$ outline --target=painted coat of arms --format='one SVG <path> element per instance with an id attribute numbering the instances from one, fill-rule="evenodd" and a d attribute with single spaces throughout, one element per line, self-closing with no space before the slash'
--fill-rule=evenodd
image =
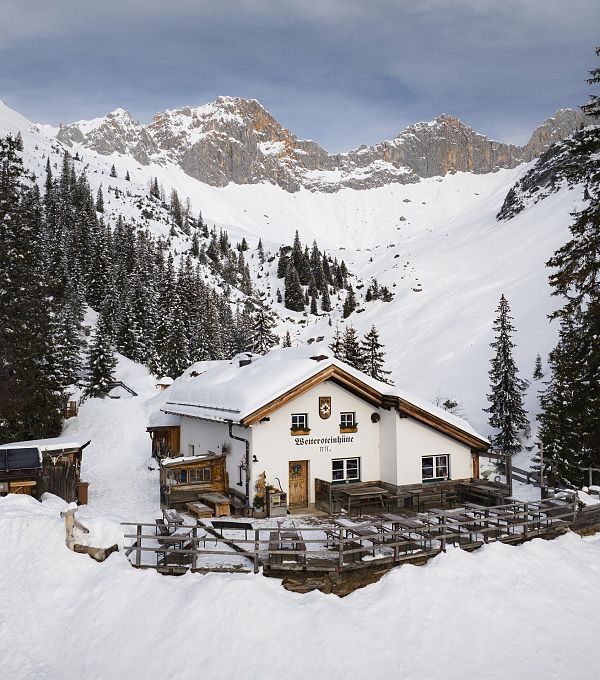
<path id="1" fill-rule="evenodd" d="M 322 419 L 328 419 L 331 414 L 331 397 L 319 397 L 319 414 Z"/>

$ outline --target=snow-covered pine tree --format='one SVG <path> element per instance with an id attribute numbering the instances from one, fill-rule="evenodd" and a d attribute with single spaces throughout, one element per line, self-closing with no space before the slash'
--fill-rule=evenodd
<path id="1" fill-rule="evenodd" d="M 272 314 L 266 304 L 263 298 L 259 303 L 253 317 L 252 352 L 259 354 L 264 354 L 279 343 L 279 337 L 273 333 L 275 322 Z"/>
<path id="2" fill-rule="evenodd" d="M 39 191 L 23 168 L 21 153 L 23 149 L 21 136 L 0 137 L 0 441 L 9 441 L 56 436 L 60 431 L 63 394 L 56 376 L 53 372 L 51 326 L 52 301 L 44 268 L 44 231 L 42 227 L 42 211 Z"/>
<path id="3" fill-rule="evenodd" d="M 340 330 L 337 324 L 332 338 L 332 341 L 329 347 L 335 358 L 341 361 L 345 361 L 344 347 Z"/>
<path id="4" fill-rule="evenodd" d="M 357 308 L 357 304 L 354 290 L 351 284 L 348 288 L 345 300 L 343 306 L 343 317 L 346 318 Z"/>
<path id="5" fill-rule="evenodd" d="M 291 336 L 289 330 L 287 330 L 282 340 L 282 347 L 286 347 L 287 348 L 292 347 L 292 343 Z"/>
<path id="6" fill-rule="evenodd" d="M 321 290 L 321 307 L 323 312 L 331 312 L 332 308 L 331 300 L 329 292 L 329 284 L 325 281 Z"/>
<path id="7" fill-rule="evenodd" d="M 357 332 L 356 331 L 353 326 L 348 326 L 345 331 L 342 338 L 343 356 L 343 361 L 350 365 L 358 370 L 363 370 L 363 358 Z"/>
<path id="8" fill-rule="evenodd" d="M 365 336 L 361 343 L 361 356 L 362 370 L 368 375 L 377 380 L 390 384 L 388 376 L 392 373 L 384 369 L 385 363 L 385 353 L 383 350 L 384 346 L 379 340 L 379 334 L 375 326 L 376 325 L 372 325 L 371 329 Z"/>
<path id="9" fill-rule="evenodd" d="M 582 165 L 579 180 L 587 186 L 584 197 L 588 204 L 582 210 L 573 214 L 574 221 L 570 227 L 571 238 L 546 264 L 554 270 L 549 277 L 554 294 L 564 299 L 564 305 L 551 315 L 550 319 L 558 319 L 560 326 L 558 343 L 549 356 L 550 376 L 546 390 L 541 394 L 540 438 L 544 445 L 545 457 L 557 481 L 579 487 L 587 481 L 582 467 L 600 467 L 600 164 L 596 158 L 600 145 L 600 125 L 588 128 L 586 143 L 590 162 Z M 600 122 L 600 96 L 594 94 L 582 109 Z M 590 71 L 589 84 L 600 84 L 600 67 Z M 600 56 L 600 47 L 595 53 Z"/>
<path id="10" fill-rule="evenodd" d="M 126 181 L 130 181 L 131 177 L 130 179 L 130 174 L 128 170 L 127 169 L 125 179 Z"/>
<path id="11" fill-rule="evenodd" d="M 111 385 L 114 381 L 114 373 L 117 363 L 112 342 L 109 322 L 104 314 L 100 312 L 94 334 L 88 350 L 87 367 L 86 396 L 104 398 L 111 389 Z"/>
<path id="12" fill-rule="evenodd" d="M 538 353 L 536 358 L 534 367 L 533 376 L 532 376 L 534 380 L 540 380 L 544 377 L 542 364 L 542 360 L 540 354 Z"/>
<path id="13" fill-rule="evenodd" d="M 117 174 L 116 169 L 114 163 L 111 167 L 110 173 L 110 177 L 115 178 L 117 177 Z"/>
<path id="14" fill-rule="evenodd" d="M 523 450 L 519 435 L 528 429 L 529 423 L 523 404 L 523 395 L 528 385 L 527 381 L 519 377 L 518 370 L 512 354 L 515 345 L 512 341 L 512 336 L 515 331 L 507 299 L 502 295 L 496 311 L 498 315 L 494 323 L 493 328 L 496 334 L 495 339 L 490 345 L 495 351 L 491 361 L 491 367 L 489 371 L 491 393 L 487 396 L 490 406 L 485 411 L 490 414 L 488 424 L 497 431 L 491 439 L 494 446 L 504 453 L 513 455 Z"/>
<path id="15" fill-rule="evenodd" d="M 104 202 L 102 189 L 101 185 L 98 189 L 96 197 L 95 208 L 97 212 L 104 213 Z"/>
<path id="16" fill-rule="evenodd" d="M 285 277 L 285 289 L 284 291 L 285 307 L 294 311 L 304 311 L 305 303 L 304 292 L 297 272 L 293 260 L 290 260 Z"/>

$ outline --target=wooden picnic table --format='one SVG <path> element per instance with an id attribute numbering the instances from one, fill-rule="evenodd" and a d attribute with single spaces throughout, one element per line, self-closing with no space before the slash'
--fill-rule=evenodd
<path id="1" fill-rule="evenodd" d="M 380 503 L 382 507 L 385 507 L 384 500 L 390 496 L 390 492 L 383 488 L 375 486 L 356 487 L 350 486 L 343 488 L 337 486 L 334 490 L 334 494 L 347 497 L 347 512 L 350 513 L 353 501 L 357 502 L 360 516 L 362 513 L 362 503 L 376 501 Z"/>
<path id="2" fill-rule="evenodd" d="M 163 509 L 163 516 L 164 520 L 167 525 L 182 525 L 184 522 L 184 520 L 177 510 L 171 509 Z"/>

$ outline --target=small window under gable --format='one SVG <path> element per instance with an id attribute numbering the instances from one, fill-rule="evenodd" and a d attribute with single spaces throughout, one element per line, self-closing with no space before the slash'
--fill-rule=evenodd
<path id="1" fill-rule="evenodd" d="M 291 419 L 291 435 L 305 434 L 309 434 L 310 430 L 308 426 L 308 414 L 304 413 L 298 413 L 296 414 L 292 414 Z"/>

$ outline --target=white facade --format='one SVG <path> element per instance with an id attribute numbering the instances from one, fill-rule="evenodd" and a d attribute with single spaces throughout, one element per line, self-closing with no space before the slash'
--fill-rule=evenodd
<path id="1" fill-rule="evenodd" d="M 420 421 L 400 414 L 396 409 L 375 406 L 331 380 L 325 380 L 270 413 L 265 419 L 248 427 L 233 425 L 233 433 L 248 440 L 250 449 L 250 504 L 254 493 L 254 486 L 260 473 L 265 471 L 267 482 L 289 492 L 289 464 L 294 461 L 308 461 L 308 503 L 314 503 L 316 478 L 331 482 L 333 461 L 358 458 L 360 462 L 360 481 L 384 481 L 397 485 L 420 484 L 422 480 L 422 457 L 449 455 L 449 477 L 454 480 L 473 477 L 471 447 Z M 245 492 L 245 443 L 229 438 L 229 424 L 181 415 L 181 453 L 186 455 L 210 450 L 221 453 L 225 444 L 231 449 L 226 459 L 230 487 Z M 290 433 L 293 414 L 307 414 L 310 433 L 296 436 Z M 356 432 L 341 433 L 340 428 L 341 412 L 355 413 Z M 331 398 L 331 414 L 327 419 L 319 415 L 320 397 Z"/>

